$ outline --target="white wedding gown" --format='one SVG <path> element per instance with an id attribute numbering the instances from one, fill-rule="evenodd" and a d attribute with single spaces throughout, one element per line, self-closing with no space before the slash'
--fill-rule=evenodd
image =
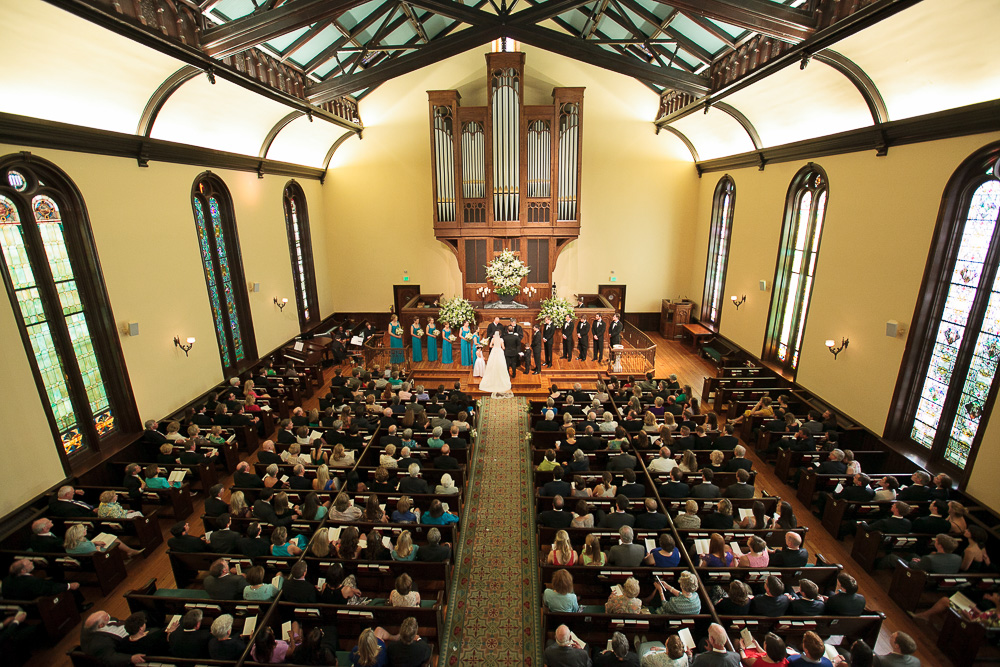
<path id="1" fill-rule="evenodd" d="M 492 392 L 494 399 L 499 394 L 509 394 L 511 390 L 511 383 L 506 362 L 502 340 L 496 335 L 489 345 L 491 349 L 483 378 L 479 386 L 480 390 L 484 392 Z"/>

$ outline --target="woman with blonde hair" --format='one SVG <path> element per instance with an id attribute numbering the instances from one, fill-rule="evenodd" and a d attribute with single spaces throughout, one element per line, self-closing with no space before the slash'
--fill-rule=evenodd
<path id="1" fill-rule="evenodd" d="M 545 562 L 550 565 L 556 565 L 569 567 L 575 565 L 578 559 L 578 554 L 572 547 L 567 531 L 563 530 L 559 530 L 556 534 L 554 542 Z"/>
<path id="2" fill-rule="evenodd" d="M 143 552 L 143 549 L 137 550 L 132 548 L 125 544 L 119 539 L 109 544 L 100 541 L 96 542 L 87 539 L 87 524 L 73 524 L 67 530 L 64 539 L 64 546 L 66 553 L 71 555 L 95 553 L 99 550 L 104 552 L 114 544 L 130 559 Z"/>
<path id="3" fill-rule="evenodd" d="M 327 464 L 320 464 L 317 469 L 316 477 L 313 481 L 313 489 L 318 492 L 322 492 L 326 491 L 335 490 L 335 483 L 330 474 Z"/>
<path id="4" fill-rule="evenodd" d="M 339 443 L 334 446 L 333 452 L 330 458 L 329 465 L 335 467 L 350 467 L 354 465 L 354 460 L 353 455 L 349 455 L 343 444 Z"/>
<path id="5" fill-rule="evenodd" d="M 413 561 L 418 551 L 418 547 L 412 543 L 412 537 L 410 531 L 405 530 L 400 533 L 397 539 L 395 547 L 391 550 L 391 559 L 397 561 Z"/>
<path id="6" fill-rule="evenodd" d="M 953 535 L 964 536 L 968 528 L 966 517 L 968 516 L 968 511 L 963 504 L 957 501 L 948 501 L 948 520 L 951 525 L 950 533 Z"/>
<path id="7" fill-rule="evenodd" d="M 723 465 L 725 457 L 724 453 L 719 450 L 713 450 L 710 455 L 710 468 L 715 473 L 723 472 Z"/>
<path id="8" fill-rule="evenodd" d="M 657 434 L 659 431 L 659 427 L 655 414 L 647 410 L 643 418 L 643 425 L 642 430 L 650 434 Z"/>
<path id="9" fill-rule="evenodd" d="M 374 630 L 367 628 L 360 634 L 358 645 L 351 650 L 351 665 L 359 667 L 380 667 L 388 664 L 386 657 L 386 646 L 383 640 L 377 638 Z M 397 353 L 402 354 L 401 348 Z M 402 348 L 401 344 L 397 347 Z"/>
<path id="10" fill-rule="evenodd" d="M 330 555 L 331 551 L 331 545 L 329 535 L 329 528 L 324 527 L 315 532 L 308 546 L 309 554 L 316 557 L 326 557 Z"/>
<path id="11" fill-rule="evenodd" d="M 626 614 L 637 614 L 641 613 L 642 607 L 642 600 L 638 598 L 640 591 L 640 587 L 638 582 L 634 577 L 630 577 L 621 585 L 621 594 L 614 588 L 605 605 L 605 613 Z"/>
<path id="12" fill-rule="evenodd" d="M 663 425 L 666 426 L 671 433 L 678 429 L 678 425 L 672 413 L 668 412 L 664 414 L 663 421 Z"/>
<path id="13" fill-rule="evenodd" d="M 285 459 L 285 463 L 291 465 L 295 465 L 299 463 L 306 463 L 301 458 L 302 445 L 298 443 L 292 443 L 288 449 L 288 455 Z M 308 433 L 308 427 L 304 427 Z"/>
<path id="14" fill-rule="evenodd" d="M 180 433 L 180 421 L 172 421 L 167 424 L 165 436 L 168 441 L 182 441 L 185 439 Z"/>
<path id="15" fill-rule="evenodd" d="M 244 492 L 240 491 L 233 491 L 230 496 L 230 513 L 232 517 L 239 518 L 246 518 L 250 516 L 252 509 L 246 502 Z"/>
<path id="16" fill-rule="evenodd" d="M 605 566 L 607 559 L 607 555 L 601 550 L 600 539 L 596 534 L 588 534 L 586 538 L 581 557 L 582 564 L 586 566 Z"/>
<path id="17" fill-rule="evenodd" d="M 563 422 L 560 427 L 560 430 L 568 432 L 569 430 L 573 428 L 573 418 L 571 413 L 565 412 L 563 418 Z"/>
<path id="18" fill-rule="evenodd" d="M 100 498 L 100 504 L 97 509 L 97 516 L 100 518 L 128 518 L 129 513 L 118 501 L 118 494 L 114 491 L 108 490 L 101 493 Z"/>

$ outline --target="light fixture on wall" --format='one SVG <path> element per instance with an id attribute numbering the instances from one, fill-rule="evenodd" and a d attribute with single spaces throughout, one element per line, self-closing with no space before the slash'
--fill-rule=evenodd
<path id="1" fill-rule="evenodd" d="M 173 340 L 175 344 L 175 346 L 181 348 L 185 352 L 185 356 L 188 356 L 189 351 L 191 350 L 196 341 L 195 337 L 187 337 L 186 344 L 182 344 L 179 337 L 175 336 Z"/>
<path id="2" fill-rule="evenodd" d="M 838 354 L 849 346 L 849 339 L 843 338 L 840 346 L 835 348 L 835 341 L 831 339 L 826 340 L 825 344 L 833 355 L 836 360 Z"/>
<path id="3" fill-rule="evenodd" d="M 274 304 L 279 307 L 282 312 L 284 308 L 288 303 L 288 298 L 283 298 L 279 301 L 278 297 L 274 297 Z"/>
<path id="4" fill-rule="evenodd" d="M 737 311 L 741 305 L 746 302 L 746 296 L 745 294 L 739 297 L 735 295 L 731 295 L 731 300 L 735 307 L 736 307 Z"/>

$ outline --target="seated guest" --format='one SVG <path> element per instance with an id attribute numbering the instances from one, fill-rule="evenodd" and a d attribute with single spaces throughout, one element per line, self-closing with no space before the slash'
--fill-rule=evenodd
<path id="1" fill-rule="evenodd" d="M 430 494 L 430 489 L 426 481 L 420 478 L 420 466 L 415 463 L 408 466 L 408 476 L 402 479 L 399 483 L 398 489 L 401 493 L 422 494 Z"/>
<path id="2" fill-rule="evenodd" d="M 897 495 L 898 500 L 907 502 L 916 501 L 924 501 L 930 499 L 932 490 L 931 485 L 931 476 L 926 472 L 922 470 L 916 470 L 911 477 L 913 484 L 900 489 Z"/>
<path id="3" fill-rule="evenodd" d="M 640 587 L 638 582 L 634 577 L 630 577 L 619 587 L 614 587 L 605 605 L 605 613 L 614 614 L 640 614 L 642 607 L 642 600 L 638 598 L 640 591 Z"/>
<path id="4" fill-rule="evenodd" d="M 723 469 L 724 472 L 736 472 L 741 469 L 750 472 L 752 468 L 752 462 L 745 458 L 746 449 L 741 445 L 736 445 L 733 451 L 734 454 L 732 458 L 725 462 Z M 718 440 L 714 446 L 718 447 Z"/>
<path id="5" fill-rule="evenodd" d="M 708 552 L 700 555 L 702 567 L 729 567 L 733 565 L 735 558 L 730 548 L 726 544 L 724 539 L 720 533 L 713 533 L 710 535 Z"/>
<path id="6" fill-rule="evenodd" d="M 350 499 L 346 493 L 339 493 L 335 499 L 332 507 L 328 513 L 328 519 L 335 521 L 356 521 L 360 520 L 363 514 L 363 510 L 355 505 L 352 504 Z"/>
<path id="7" fill-rule="evenodd" d="M 231 515 L 226 513 L 219 516 L 216 520 L 216 524 L 217 528 L 212 533 L 209 539 L 210 550 L 216 553 L 231 554 L 236 552 L 237 542 L 242 537 L 238 531 L 231 530 Z"/>
<path id="8" fill-rule="evenodd" d="M 209 573 L 203 581 L 203 585 L 210 598 L 224 600 L 234 600 L 243 599 L 244 590 L 247 586 L 247 580 L 244 576 L 231 572 L 227 559 L 221 558 L 213 562 L 209 569 Z"/>
<path id="9" fill-rule="evenodd" d="M 231 637 L 234 617 L 229 614 L 223 614 L 215 619 L 211 625 L 210 630 L 212 637 L 208 646 L 210 657 L 214 660 L 238 660 L 242 655 L 246 647 L 245 642 L 239 637 Z"/>
<path id="10" fill-rule="evenodd" d="M 710 468 L 706 467 L 701 470 L 701 474 L 703 478 L 703 482 L 690 488 L 690 493 L 691 497 L 698 498 L 718 498 L 722 496 L 721 491 L 718 486 L 713 483 L 714 477 L 714 473 Z"/>
<path id="11" fill-rule="evenodd" d="M 397 502 L 396 507 L 391 516 L 392 523 L 417 523 L 419 518 L 417 512 L 412 510 L 412 500 L 407 496 L 402 496 Z"/>
<path id="12" fill-rule="evenodd" d="M 668 637 L 664 643 L 656 641 L 645 641 L 640 644 L 638 650 L 641 660 L 641 667 L 688 667 L 690 663 L 684 642 L 676 633 Z"/>
<path id="13" fill-rule="evenodd" d="M 571 632 L 567 626 L 561 624 L 555 631 L 555 639 L 549 642 L 544 651 L 544 664 L 553 667 L 590 667 L 592 663 L 585 646 L 574 641 Z"/>
<path id="14" fill-rule="evenodd" d="M 737 565 L 740 567 L 751 567 L 760 568 L 767 567 L 769 563 L 769 554 L 765 540 L 758 535 L 752 535 L 747 540 L 748 552 L 742 554 L 739 559 Z"/>
<path id="15" fill-rule="evenodd" d="M 329 501 L 321 504 L 319 496 L 314 492 L 310 491 L 305 497 L 300 510 L 300 514 L 303 519 L 309 521 L 318 521 L 323 519 L 327 515 L 329 508 Z"/>
<path id="16" fill-rule="evenodd" d="M 437 495 L 454 495 L 459 493 L 459 490 L 456 486 L 453 478 L 449 473 L 444 473 L 441 477 L 440 484 L 436 485 L 434 492 Z"/>
<path id="17" fill-rule="evenodd" d="M 607 562 L 607 554 L 601 550 L 600 539 L 597 535 L 589 534 L 586 538 L 584 547 L 581 554 L 581 563 L 586 566 L 604 566 Z"/>
<path id="18" fill-rule="evenodd" d="M 436 525 L 446 525 L 456 523 L 460 520 L 457 514 L 451 513 L 445 510 L 442 502 L 434 498 L 428 510 L 422 514 L 421 521 L 422 524 Z"/>
<path id="19" fill-rule="evenodd" d="M 224 488 L 222 484 L 215 484 L 209 490 L 208 497 L 205 501 L 205 515 L 212 517 L 216 517 L 222 514 L 230 512 L 230 507 L 221 497 Z"/>
<path id="20" fill-rule="evenodd" d="M 419 548 L 416 555 L 415 560 L 423 562 L 441 562 L 450 559 L 451 555 L 451 547 L 449 543 L 441 544 L 441 533 L 439 529 L 435 527 L 430 529 L 427 534 L 427 544 Z"/>
<path id="21" fill-rule="evenodd" d="M 545 450 L 543 461 L 537 466 L 536 470 L 543 472 L 548 472 L 562 466 L 556 461 L 557 455 L 554 449 Z"/>
<path id="22" fill-rule="evenodd" d="M 95 517 L 95 509 L 83 501 L 75 500 L 75 495 L 83 495 L 82 491 L 78 492 L 71 486 L 66 486 L 60 487 L 55 497 L 50 503 L 48 507 L 48 515 L 62 518 Z"/>
<path id="23" fill-rule="evenodd" d="M 388 600 L 388 606 L 397 607 L 419 607 L 421 598 L 419 592 L 412 589 L 413 584 L 412 579 L 408 574 L 404 573 L 396 577 L 394 589 L 390 593 Z"/>
<path id="24" fill-rule="evenodd" d="M 277 584 L 269 583 L 265 583 L 265 571 L 263 567 L 258 565 L 250 568 L 247 572 L 246 579 L 246 585 L 242 593 L 242 599 L 250 601 L 269 601 L 274 599 L 283 586 L 284 581 L 284 577 L 279 573 L 277 580 Z"/>
<path id="25" fill-rule="evenodd" d="M 731 423 L 727 423 L 723 430 L 724 434 L 717 438 L 713 444 L 715 448 L 725 451 L 729 450 L 733 450 L 735 455 L 735 448 L 740 445 L 738 439 L 735 435 L 735 426 Z"/>
<path id="26" fill-rule="evenodd" d="M 601 519 L 600 526 L 603 528 L 617 529 L 626 526 L 630 527 L 634 525 L 635 517 L 628 513 L 630 506 L 630 502 L 628 498 L 620 494 L 615 497 L 615 511 L 607 514 Z"/>
<path id="27" fill-rule="evenodd" d="M 79 592 L 80 584 L 77 582 L 65 583 L 33 576 L 34 562 L 26 558 L 21 558 L 13 562 L 9 568 L 9 573 L 2 583 L 3 597 L 8 600 L 34 600 L 40 597 L 47 597 L 68 591 L 72 593 L 77 601 L 77 606 L 83 611 L 90 608 L 91 604 L 84 604 L 82 596 Z"/>
<path id="28" fill-rule="evenodd" d="M 255 521 L 249 524 L 247 528 L 246 536 L 240 538 L 237 542 L 237 553 L 250 558 L 255 558 L 264 556 L 270 553 L 271 545 L 269 541 L 261 537 L 261 528 L 259 523 Z"/>
<path id="29" fill-rule="evenodd" d="M 638 567 L 645 556 L 645 550 L 644 546 L 633 543 L 634 535 L 632 528 L 627 525 L 623 525 L 619 530 L 620 544 L 614 546 L 609 550 L 608 563 L 610 565 L 622 567 Z"/>
<path id="30" fill-rule="evenodd" d="M 260 449 L 257 454 L 258 462 L 265 465 L 276 464 L 280 464 L 284 462 L 280 455 L 275 452 L 274 442 L 270 440 L 266 440 L 261 445 Z"/>
<path id="31" fill-rule="evenodd" d="M 169 655 L 169 636 L 175 631 L 179 629 L 179 623 L 173 623 L 165 629 L 147 629 L 147 614 L 141 611 L 132 614 L 124 621 L 123 626 L 128 636 L 120 642 L 121 651 L 131 655 L 138 654 L 156 656 Z"/>
<path id="32" fill-rule="evenodd" d="M 572 514 L 573 518 L 571 524 L 572 528 L 592 528 L 595 524 L 595 515 L 590 505 L 584 500 L 578 500 L 576 506 L 575 510 Z"/>
<path id="33" fill-rule="evenodd" d="M 962 563 L 962 556 L 954 553 L 958 546 L 958 541 L 945 533 L 938 533 L 933 541 L 934 552 L 920 558 L 911 560 L 911 566 L 917 569 L 936 574 L 957 574 L 960 570 Z"/>
<path id="34" fill-rule="evenodd" d="M 445 444 L 440 449 L 441 454 L 434 458 L 433 461 L 434 467 L 439 470 L 456 470 L 460 469 L 460 465 L 456 459 L 450 455 L 451 449 L 449 445 Z"/>
<path id="35" fill-rule="evenodd" d="M 631 452 L 631 446 L 624 441 L 621 445 L 621 453 L 615 456 L 609 457 L 607 465 L 607 470 L 612 471 L 634 470 L 637 464 L 637 458 Z"/>
<path id="36" fill-rule="evenodd" d="M 714 605 L 717 613 L 721 616 L 734 615 L 744 615 L 749 613 L 751 592 L 748 586 L 743 582 L 737 579 L 732 581 L 729 586 L 727 592 L 727 596 L 722 599 Z"/>
<path id="37" fill-rule="evenodd" d="M 32 534 L 29 543 L 30 550 L 36 552 L 64 552 L 63 539 L 52 532 L 53 522 L 46 518 L 41 518 L 33 522 L 31 526 Z"/>
<path id="38" fill-rule="evenodd" d="M 806 631 L 802 640 L 802 653 L 789 657 L 788 662 L 789 666 L 795 665 L 801 667 L 808 665 L 819 665 L 822 667 L 832 667 L 832 663 L 825 655 L 826 647 L 823 641 L 818 634 L 812 631 Z"/>
<path id="39" fill-rule="evenodd" d="M 727 499 L 723 498 L 717 503 L 715 511 L 702 519 L 701 526 L 706 529 L 716 529 L 727 530 L 731 529 L 736 525 L 732 515 L 732 503 Z"/>
<path id="40" fill-rule="evenodd" d="M 397 561 L 414 561 L 419 550 L 418 546 L 413 544 L 410 531 L 406 530 L 400 532 L 395 545 L 391 552 L 391 559 Z"/>
<path id="41" fill-rule="evenodd" d="M 825 614 L 832 616 L 859 616 L 864 613 L 866 605 L 865 597 L 857 593 L 858 585 L 855 579 L 849 574 L 842 571 L 837 577 L 837 586 L 835 592 L 826 599 Z"/>
<path id="42" fill-rule="evenodd" d="M 891 476 L 887 476 L 879 480 L 876 486 L 875 495 L 873 499 L 876 502 L 892 500 L 896 499 L 896 492 L 899 487 L 899 483 L 897 478 Z"/>
<path id="43" fill-rule="evenodd" d="M 200 553 L 208 551 L 208 543 L 202 538 L 196 537 L 188 534 L 189 526 L 187 522 L 182 521 L 176 523 L 171 527 L 170 532 L 174 536 L 168 539 L 168 546 L 171 550 L 186 553 Z"/>
<path id="44" fill-rule="evenodd" d="M 623 470 L 624 483 L 618 488 L 618 493 L 632 499 L 645 497 L 645 485 L 636 482 L 636 476 L 634 470 L 630 469 Z"/>
<path id="45" fill-rule="evenodd" d="M 263 480 L 257 475 L 251 471 L 250 464 L 246 461 L 241 461 L 237 466 L 236 472 L 234 474 L 234 486 L 242 488 L 256 488 L 261 489 L 265 488 Z"/>
<path id="46" fill-rule="evenodd" d="M 67 554 L 76 555 L 83 555 L 106 550 L 114 545 L 124 553 L 128 560 L 144 551 L 131 548 L 119 539 L 114 540 L 110 545 L 100 541 L 95 542 L 87 539 L 87 524 L 73 524 L 67 528 L 63 545 Z"/>
<path id="47" fill-rule="evenodd" d="M 779 529 L 788 530 L 794 529 L 798 527 L 798 523 L 792 507 L 788 502 L 782 501 L 779 506 L 778 517 L 776 520 L 772 520 L 770 527 Z"/>
<path id="48" fill-rule="evenodd" d="M 276 639 L 273 628 L 268 626 L 260 630 L 255 637 L 250 656 L 252 660 L 259 663 L 276 664 L 299 661 L 295 659 L 291 659 L 297 644 L 301 642 L 301 631 L 297 622 L 293 621 L 288 641 Z"/>
<path id="49" fill-rule="evenodd" d="M 131 463 L 126 466 L 122 485 L 127 489 L 129 498 L 136 501 L 141 501 L 141 492 L 145 490 L 145 483 L 139 474 L 143 471 L 137 463 Z"/>
<path id="50" fill-rule="evenodd" d="M 271 546 L 270 553 L 272 556 L 285 557 L 294 557 L 300 555 L 306 543 L 305 537 L 299 535 L 292 539 L 288 538 L 288 529 L 283 526 L 278 526 L 273 529 L 271 537 Z"/>
<path id="51" fill-rule="evenodd" d="M 418 635 L 418 621 L 412 616 L 403 620 L 399 632 L 399 641 L 392 642 L 388 645 L 387 654 L 387 664 L 402 667 L 417 667 L 429 661 L 433 652 L 432 647 Z"/>
<path id="52" fill-rule="evenodd" d="M 933 483 L 934 487 L 930 492 L 931 498 L 945 501 L 949 500 L 953 482 L 951 477 L 944 473 L 940 473 L 933 477 Z"/>
<path id="53" fill-rule="evenodd" d="M 571 545 L 568 533 L 564 530 L 558 530 L 553 543 L 546 559 L 546 563 L 550 565 L 566 566 L 567 567 L 575 565 L 578 560 L 578 555 Z"/>
<path id="54" fill-rule="evenodd" d="M 145 656 L 137 653 L 132 655 L 121 652 L 127 646 L 120 641 L 120 636 L 116 631 L 120 623 L 114 620 L 107 612 L 100 611 L 92 614 L 86 619 L 81 630 L 80 647 L 82 652 L 94 659 L 98 664 L 111 665 L 122 665 L 141 664 L 145 662 Z"/>
<path id="55" fill-rule="evenodd" d="M 375 470 L 374 477 L 369 488 L 372 492 L 381 492 L 396 491 L 399 482 L 395 479 L 389 480 L 389 473 L 387 469 L 380 466 Z"/>
<path id="56" fill-rule="evenodd" d="M 916 651 L 917 647 L 915 642 L 911 636 L 903 632 L 895 632 L 890 636 L 891 653 L 885 654 L 879 654 L 875 656 L 875 663 L 876 667 L 918 667 L 921 663 L 919 659 L 913 655 Z"/>
<path id="57" fill-rule="evenodd" d="M 174 453 L 174 445 L 169 442 L 166 442 L 160 446 L 156 458 L 156 463 L 168 465 L 180 463 L 178 455 Z"/>
<path id="58" fill-rule="evenodd" d="M 685 530 L 700 529 L 702 521 L 698 513 L 698 503 L 694 500 L 687 500 L 685 504 L 685 509 L 684 513 L 678 514 L 674 519 L 674 526 L 679 530 Z"/>
<path id="59" fill-rule="evenodd" d="M 359 558 L 363 550 L 360 541 L 360 531 L 354 526 L 348 526 L 343 528 L 340 534 L 340 539 L 334 544 L 335 550 L 341 559 L 352 560 Z"/>
<path id="60" fill-rule="evenodd" d="M 788 664 L 788 656 L 785 641 L 773 632 L 769 632 L 765 635 L 762 650 L 756 646 L 744 646 L 742 639 L 739 640 L 740 652 L 743 659 L 741 663 L 747 667 L 767 667 L 771 665 L 783 666 Z"/>
<path id="61" fill-rule="evenodd" d="M 819 590 L 817 585 L 809 579 L 802 578 L 799 582 L 799 595 L 792 600 L 787 613 L 794 616 L 822 616 L 825 612 L 825 602 L 819 594 Z"/>
<path id="62" fill-rule="evenodd" d="M 948 510 L 948 505 L 946 501 L 940 500 L 935 500 L 931 502 L 929 509 L 929 516 L 916 518 L 912 522 L 912 532 L 921 533 L 937 534 L 942 533 L 946 534 L 950 532 L 951 528 L 951 524 L 946 517 Z"/>
<path id="63" fill-rule="evenodd" d="M 208 647 L 212 637 L 209 628 L 202 628 L 203 611 L 199 609 L 192 609 L 183 615 L 180 629 L 172 633 L 169 640 L 170 655 L 175 658 L 198 659 L 210 658 Z"/>
<path id="64" fill-rule="evenodd" d="M 667 498 L 685 498 L 690 496 L 690 488 L 688 484 L 682 481 L 684 473 L 680 467 L 675 467 L 670 470 L 670 480 L 661 486 L 659 490 L 662 497 Z"/>
<path id="65" fill-rule="evenodd" d="M 898 500 L 892 503 L 890 517 L 878 520 L 868 525 L 865 521 L 859 521 L 859 526 L 861 526 L 866 530 L 878 530 L 885 534 L 902 534 L 912 532 L 912 524 L 910 520 L 905 518 L 911 511 L 909 506 L 904 502 Z"/>
<path id="66" fill-rule="evenodd" d="M 538 524 L 549 528 L 562 529 L 568 528 L 571 524 L 573 517 L 571 513 L 564 510 L 564 498 L 560 495 L 556 495 L 553 499 L 553 508 L 539 513 L 535 519 Z"/>
<path id="67" fill-rule="evenodd" d="M 802 542 L 802 537 L 796 532 L 789 531 L 785 533 L 785 546 L 770 552 L 770 556 L 769 565 L 773 567 L 803 567 L 807 565 L 809 556 L 807 550 L 801 548 Z"/>
<path id="68" fill-rule="evenodd" d="M 554 573 L 551 588 L 546 588 L 543 594 L 543 603 L 548 610 L 555 612 L 579 612 L 580 608 L 576 595 L 573 591 L 573 579 L 569 571 L 561 568 Z"/>
<path id="69" fill-rule="evenodd" d="M 679 549 L 675 546 L 675 542 L 673 538 L 668 532 L 660 533 L 659 540 L 659 547 L 652 550 L 647 554 L 643 561 L 644 564 L 660 567 L 675 567 L 679 565 L 681 557 Z"/>
<path id="70" fill-rule="evenodd" d="M 829 474 L 842 475 L 847 473 L 847 465 L 844 461 L 845 455 L 844 451 L 840 449 L 834 449 L 828 453 L 828 460 L 820 464 L 816 470 L 818 474 Z"/>
<path id="71" fill-rule="evenodd" d="M 421 461 L 418 457 L 413 456 L 411 448 L 408 446 L 403 446 L 400 450 L 400 458 L 397 462 L 397 469 L 400 471 L 408 471 L 410 466 L 414 464 L 420 465 Z"/>
<path id="72" fill-rule="evenodd" d="M 636 515 L 633 527 L 637 529 L 654 530 L 662 530 L 666 528 L 668 524 L 668 519 L 665 514 L 658 512 L 658 506 L 656 502 L 653 498 L 646 498 L 645 503 L 646 512 Z"/>
<path id="73" fill-rule="evenodd" d="M 555 432 L 559 430 L 559 424 L 555 420 L 555 413 L 551 410 L 544 411 L 544 419 L 534 424 L 534 429 L 537 431 L 548 431 Z"/>
<path id="74" fill-rule="evenodd" d="M 301 463 L 293 465 L 292 477 L 290 478 L 288 483 L 291 489 L 300 491 L 313 490 L 312 481 L 305 477 L 305 466 Z"/>
<path id="75" fill-rule="evenodd" d="M 670 448 L 666 446 L 662 446 L 657 457 L 651 461 L 647 468 L 651 472 L 663 472 L 668 473 L 673 469 L 677 467 L 676 461 L 673 457 Z"/>
<path id="76" fill-rule="evenodd" d="M 678 579 L 679 589 L 658 581 L 654 582 L 655 593 L 659 595 L 662 604 L 652 613 L 687 616 L 700 614 L 701 608 L 701 600 L 698 594 L 698 578 L 693 572 L 683 571 Z"/>
<path id="77" fill-rule="evenodd" d="M 751 613 L 755 615 L 774 617 L 782 616 L 786 614 L 791 602 L 790 596 L 786 595 L 784 585 L 780 578 L 770 575 L 765 582 L 765 595 L 755 595 L 751 602 Z"/>

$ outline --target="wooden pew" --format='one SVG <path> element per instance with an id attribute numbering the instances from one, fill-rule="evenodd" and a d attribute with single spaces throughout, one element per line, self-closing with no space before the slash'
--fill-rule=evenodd
<path id="1" fill-rule="evenodd" d="M 77 554 L 71 555 L 64 552 L 42 552 L 22 550 L 0 549 L 0 568 L 6 572 L 13 561 L 25 558 L 32 560 L 36 571 L 42 571 L 56 580 L 68 582 L 78 582 L 82 585 L 91 585 L 99 587 L 103 595 L 109 595 L 117 585 L 126 579 L 127 574 L 123 557 L 120 549 L 112 548 L 107 551 L 98 551 L 91 554 Z"/>
<path id="2" fill-rule="evenodd" d="M 3 616 L 23 610 L 27 615 L 29 621 L 38 620 L 44 629 L 48 638 L 54 642 L 59 640 L 80 623 L 81 617 L 76 605 L 74 596 L 68 592 L 52 596 L 41 597 L 34 600 L 16 600 L 4 598 L 0 604 L 0 612 Z"/>
<path id="3" fill-rule="evenodd" d="M 93 530 L 87 530 L 90 534 L 103 532 L 112 533 L 120 537 L 127 536 L 135 539 L 131 541 L 136 548 L 146 549 L 143 556 L 148 557 L 153 550 L 163 543 L 163 535 L 159 525 L 158 508 L 139 517 L 128 519 L 77 518 L 49 517 L 57 529 L 58 534 L 65 534 L 67 528 L 74 524 L 81 523 L 89 525 Z"/>
<path id="4" fill-rule="evenodd" d="M 890 598 L 905 611 L 915 611 L 930 606 L 942 596 L 949 597 L 957 592 L 967 592 L 973 589 L 995 593 L 1000 587 L 1000 572 L 983 573 L 935 574 L 912 567 L 902 559 L 897 559 L 889 589 Z M 933 592 L 933 599 L 925 600 L 925 595 Z"/>

